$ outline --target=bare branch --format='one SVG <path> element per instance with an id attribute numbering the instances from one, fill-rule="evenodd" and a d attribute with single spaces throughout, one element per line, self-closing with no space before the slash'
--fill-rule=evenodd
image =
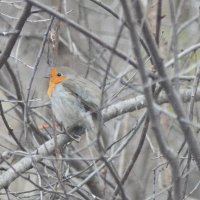
<path id="1" fill-rule="evenodd" d="M 79 32 L 92 39 L 99 44 L 105 48 L 106 48 L 118 56 L 122 59 L 126 61 L 132 65 L 136 68 L 137 68 L 137 65 L 134 60 L 133 60 L 126 55 L 122 52 L 119 50 L 115 49 L 107 43 L 103 41 L 98 37 L 87 30 L 81 26 L 69 19 L 65 17 L 66 16 L 62 14 L 56 11 L 55 11 L 47 6 L 39 2 L 31 0 L 25 0 L 28 2 L 37 7 L 42 9 L 50 14 L 54 16 L 60 20 L 64 22 L 68 25 L 79 31 Z"/>
<path id="2" fill-rule="evenodd" d="M 11 35 L 10 38 L 7 43 L 6 47 L 2 53 L 0 57 L 0 70 L 4 64 L 7 60 L 10 55 L 13 48 L 17 40 L 24 25 L 28 17 L 29 17 L 32 5 L 29 3 L 27 3 L 26 6 L 25 6 L 21 16 L 18 21 L 13 31 L 16 31 L 16 33 Z"/>
<path id="3" fill-rule="evenodd" d="M 163 87 L 176 114 L 181 128 L 193 156 L 200 171 L 200 148 L 199 143 L 192 131 L 190 125 L 187 123 L 185 123 L 185 119 L 187 122 L 187 117 L 184 111 L 183 106 L 181 102 L 181 100 L 179 96 L 173 87 L 171 82 L 166 72 L 162 58 L 160 57 L 158 49 L 156 45 L 153 37 L 150 31 L 147 23 L 144 17 L 141 6 L 139 1 L 137 1 L 135 5 L 136 7 L 137 15 L 138 19 L 143 19 L 142 24 L 143 29 L 142 30 L 147 44 L 151 50 L 151 54 L 155 64 L 155 66 L 161 78 L 165 80 L 160 83 Z"/>
<path id="4" fill-rule="evenodd" d="M 138 42 L 138 39 L 136 31 L 135 23 L 130 13 L 129 7 L 126 0 L 121 0 L 121 3 L 123 7 L 125 16 L 130 28 L 130 35 L 132 43 L 133 51 L 137 59 L 138 65 L 140 66 L 138 69 L 144 86 L 144 91 L 145 97 L 147 104 L 148 112 L 152 125 L 152 129 L 153 129 L 161 151 L 163 155 L 169 162 L 171 166 L 174 180 L 174 196 L 176 200 L 180 200 L 181 198 L 181 185 L 180 172 L 178 162 L 176 156 L 176 155 L 173 150 L 169 148 L 164 138 L 163 130 L 164 130 L 160 123 L 157 111 L 155 107 L 155 103 L 153 99 L 151 88 L 150 80 L 149 80 L 146 72 L 145 67 L 140 50 L 140 46 Z M 141 10 L 137 10 L 140 3 L 141 2 L 137 1 L 132 4 L 132 5 L 135 12 L 141 12 Z M 143 19 L 144 20 L 145 20 L 144 16 L 142 16 L 139 20 Z"/>
<path id="5" fill-rule="evenodd" d="M 0 176 L 0 189 L 7 187 L 10 183 L 18 177 L 19 177 L 19 174 L 21 174 L 32 168 L 32 163 L 41 161 L 44 157 L 52 153 L 55 149 L 55 142 L 54 138 L 41 145 L 37 150 L 36 150 L 20 160 L 20 161 L 15 164 Z M 57 140 L 60 146 L 62 146 L 65 144 L 66 144 L 72 140 L 71 137 L 70 137 L 66 135 L 58 135 L 57 138 Z"/>

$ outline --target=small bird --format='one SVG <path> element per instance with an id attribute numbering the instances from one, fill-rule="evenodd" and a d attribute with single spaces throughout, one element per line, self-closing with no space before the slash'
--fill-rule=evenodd
<path id="1" fill-rule="evenodd" d="M 58 69 L 56 68 L 51 69 L 50 79 L 49 84 L 48 92 L 47 92 L 51 102 L 52 111 L 56 119 L 65 129 L 67 133 L 69 133 L 72 138 L 78 138 L 75 136 L 80 136 L 81 134 L 86 133 L 86 138 L 87 144 L 91 144 L 93 145 L 87 145 L 88 152 L 92 159 L 99 155 L 99 149 L 97 146 L 96 139 L 98 127 L 98 121 L 100 114 L 99 108 L 100 104 L 101 96 L 101 91 L 95 84 L 88 80 L 83 78 L 78 75 L 68 67 L 62 67 Z M 93 190 L 94 194 L 99 197 L 103 198 L 103 190 Z M 102 183 L 97 179 L 94 180 L 98 180 L 98 185 Z M 97 166 L 93 160 L 95 168 Z M 103 136 L 103 131 L 102 132 L 102 138 Z M 95 182 L 92 183 L 95 184 Z"/>
<path id="2" fill-rule="evenodd" d="M 59 68 L 59 70 L 56 68 L 51 69 L 50 81 L 49 82 L 48 95 L 51 101 L 52 111 L 55 116 L 56 120 L 67 130 L 77 130 L 83 132 L 83 131 L 93 132 L 97 131 L 97 124 L 99 108 L 101 96 L 101 90 L 93 83 L 88 80 L 81 77 L 67 67 L 63 68 Z"/>

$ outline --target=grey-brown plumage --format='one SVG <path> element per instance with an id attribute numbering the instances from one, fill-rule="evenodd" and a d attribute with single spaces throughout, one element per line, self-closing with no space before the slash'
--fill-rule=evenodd
<path id="1" fill-rule="evenodd" d="M 52 106 L 52 110 L 58 122 L 62 124 L 66 130 L 71 128 L 78 127 L 86 129 L 90 132 L 94 132 L 96 128 L 97 113 L 99 112 L 99 107 L 101 96 L 101 90 L 93 83 L 79 76 L 66 67 L 58 69 L 58 74 L 53 74 L 59 77 L 66 77 L 66 79 L 56 84 L 51 96 L 50 97 Z"/>

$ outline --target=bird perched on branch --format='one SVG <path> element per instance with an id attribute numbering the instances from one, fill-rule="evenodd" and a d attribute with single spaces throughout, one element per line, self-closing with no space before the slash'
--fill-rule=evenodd
<path id="1" fill-rule="evenodd" d="M 95 154 L 99 156 L 99 145 L 97 148 L 96 138 L 98 131 L 98 119 L 100 115 L 99 109 L 101 97 L 101 90 L 93 83 L 88 80 L 81 77 L 73 72 L 70 68 L 64 67 L 66 68 L 58 68 L 60 69 L 52 68 L 51 72 L 48 91 L 48 96 L 50 97 L 51 103 L 52 111 L 55 116 L 56 120 L 65 128 L 66 132 L 70 134 L 73 138 L 83 133 L 86 133 L 86 138 L 87 144 L 88 149 L 87 154 L 91 155 L 91 159 L 95 158 Z M 103 198 L 103 192 L 100 190 L 96 190 L 95 195 Z M 105 135 L 102 130 L 102 136 Z M 98 186 L 102 183 L 98 182 Z M 95 162 L 94 164 L 95 168 L 96 166 Z M 89 146 L 88 144 L 93 144 Z"/>
<path id="2" fill-rule="evenodd" d="M 48 95 L 51 101 L 52 111 L 55 116 L 56 120 L 67 130 L 75 130 L 80 132 L 86 131 L 91 132 L 97 132 L 97 123 L 98 117 L 99 107 L 101 96 L 101 90 L 93 83 L 88 80 L 81 77 L 74 72 L 70 69 L 65 67 L 57 69 L 58 68 L 52 68 L 51 72 L 48 91 Z"/>

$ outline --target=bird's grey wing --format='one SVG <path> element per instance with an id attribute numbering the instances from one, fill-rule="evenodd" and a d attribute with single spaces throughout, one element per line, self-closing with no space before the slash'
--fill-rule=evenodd
<path id="1" fill-rule="evenodd" d="M 79 78 L 70 78 L 67 80 L 63 82 L 63 86 L 72 93 L 76 95 L 81 101 L 85 108 L 90 111 L 94 112 L 98 110 L 100 104 L 101 92 L 101 91 L 96 85 L 81 77 L 77 77 Z"/>

